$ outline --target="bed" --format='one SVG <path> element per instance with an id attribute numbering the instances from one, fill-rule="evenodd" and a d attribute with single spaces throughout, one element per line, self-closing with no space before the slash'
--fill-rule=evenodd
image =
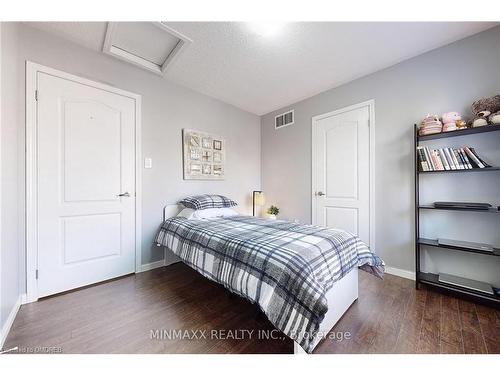
<path id="1" fill-rule="evenodd" d="M 329 332 L 344 313 L 358 297 L 358 267 L 382 278 L 385 263 L 367 247 L 358 237 L 345 231 L 249 216 L 220 217 L 203 220 L 190 220 L 172 215 L 173 206 L 167 206 L 164 212 L 164 220 L 154 242 L 173 252 L 185 263 L 206 277 L 222 285 L 229 290 L 257 304 L 273 325 L 294 340 L 294 352 L 299 353 L 311 353 L 319 342 Z"/>

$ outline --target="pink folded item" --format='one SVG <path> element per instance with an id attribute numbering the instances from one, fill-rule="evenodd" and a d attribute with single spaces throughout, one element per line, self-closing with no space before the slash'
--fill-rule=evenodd
<path id="1" fill-rule="evenodd" d="M 442 131 L 445 132 L 453 131 L 457 130 L 456 123 L 452 122 L 454 123 L 447 123 L 443 125 Z"/>
<path id="2" fill-rule="evenodd" d="M 421 122 L 419 128 L 419 135 L 424 135 L 440 133 L 442 130 L 442 124 L 437 115 L 427 115 Z"/>
<path id="3" fill-rule="evenodd" d="M 423 135 L 436 134 L 441 132 L 441 128 L 437 128 L 439 129 L 422 129 L 419 131 L 419 135 Z"/>
<path id="4" fill-rule="evenodd" d="M 430 125 L 421 127 L 420 126 L 420 130 L 428 130 L 432 129 L 433 130 L 437 129 L 441 130 L 442 128 L 442 126 L 440 125 Z"/>

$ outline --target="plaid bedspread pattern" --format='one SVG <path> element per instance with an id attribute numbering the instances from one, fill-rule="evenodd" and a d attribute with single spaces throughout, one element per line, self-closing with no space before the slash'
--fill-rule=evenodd
<path id="1" fill-rule="evenodd" d="M 201 195 L 186 197 L 178 203 L 184 206 L 184 207 L 189 208 L 196 210 L 201 210 L 211 208 L 223 208 L 236 206 L 238 204 L 236 202 L 222 195 L 217 195 L 205 194 Z"/>
<path id="2" fill-rule="evenodd" d="M 328 309 L 328 305 L 325 296 L 334 283 L 356 266 L 381 277 L 384 271 L 384 262 L 377 256 L 369 251 L 368 247 L 357 237 L 344 231 L 308 225 L 297 224 L 279 220 L 273 220 L 244 216 L 235 216 L 206 220 L 189 220 L 177 217 L 166 220 L 161 227 L 156 238 L 157 243 L 167 247 L 180 257 L 185 263 L 206 277 L 221 284 L 231 291 L 257 304 L 275 326 L 302 346 L 307 352 L 311 352 L 314 338 Z"/>

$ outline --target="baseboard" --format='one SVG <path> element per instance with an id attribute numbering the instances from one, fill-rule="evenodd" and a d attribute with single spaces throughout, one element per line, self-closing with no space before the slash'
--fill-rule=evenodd
<path id="1" fill-rule="evenodd" d="M 28 301 L 27 294 L 25 293 L 21 295 L 21 305 L 23 305 L 29 303 Z"/>
<path id="2" fill-rule="evenodd" d="M 181 260 L 177 258 L 178 259 L 173 258 L 173 260 L 171 257 L 170 259 L 166 259 L 165 262 L 165 266 L 169 266 L 169 265 L 181 262 Z"/>
<path id="3" fill-rule="evenodd" d="M 385 269 L 385 273 L 401 277 L 412 280 L 415 280 L 415 272 L 410 271 L 397 268 L 393 267 L 386 266 Z"/>
<path id="4" fill-rule="evenodd" d="M 12 326 L 23 300 L 25 300 L 25 296 L 24 294 L 19 296 L 16 302 L 12 308 L 6 321 L 1 329 L 0 336 L 0 350 L 2 350 L 3 346 Z"/>
<path id="5" fill-rule="evenodd" d="M 163 258 L 162 260 L 161 260 L 154 262 L 141 265 L 141 268 L 139 272 L 143 272 L 151 270 L 157 268 L 165 266 L 165 262 Z"/>

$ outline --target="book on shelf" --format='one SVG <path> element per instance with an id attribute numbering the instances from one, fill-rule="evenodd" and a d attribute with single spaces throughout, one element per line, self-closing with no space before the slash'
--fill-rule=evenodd
<path id="1" fill-rule="evenodd" d="M 433 164 L 435 169 L 433 170 L 444 170 L 444 167 L 440 158 L 439 159 L 438 151 L 436 150 L 432 150 Z"/>
<path id="2" fill-rule="evenodd" d="M 480 157 L 473 147 L 464 146 L 466 147 L 457 148 L 445 147 L 437 149 L 431 149 L 426 146 L 417 146 L 418 167 L 421 172 L 434 171 L 442 171 L 484 168 L 492 167 Z"/>
<path id="3" fill-rule="evenodd" d="M 461 148 L 458 150 L 463 160 L 465 165 L 466 165 L 466 169 L 472 169 L 472 166 L 468 158 L 463 149 L 464 148 Z"/>
<path id="4" fill-rule="evenodd" d="M 451 170 L 456 170 L 458 166 L 456 165 L 455 164 L 453 159 L 451 155 L 450 148 L 444 148 L 445 155 L 446 157 Z"/>
<path id="5" fill-rule="evenodd" d="M 438 154 L 440 158 L 445 170 L 450 170 L 450 167 L 446 158 L 446 154 L 445 156 L 444 152 L 443 148 L 442 148 L 438 150 Z"/>
<path id="6" fill-rule="evenodd" d="M 428 167 L 430 171 L 434 171 L 435 170 L 432 162 L 432 159 L 430 151 L 428 147 L 424 147 L 424 152 L 428 166 Z"/>
<path id="7" fill-rule="evenodd" d="M 456 169 L 463 169 L 463 167 L 458 160 L 456 156 L 455 150 L 454 150 L 450 148 L 451 157 L 453 160 L 453 162 L 456 167 Z"/>
<path id="8" fill-rule="evenodd" d="M 418 158 L 419 162 L 419 166 L 421 171 L 430 171 L 426 156 L 424 152 L 424 148 L 422 147 L 417 147 Z"/>
<path id="9" fill-rule="evenodd" d="M 484 243 L 479 243 L 466 241 L 462 241 L 450 239 L 438 238 L 437 241 L 439 245 L 451 246 L 468 249 L 472 249 L 484 251 L 493 253 L 495 248 L 492 245 Z"/>
<path id="10" fill-rule="evenodd" d="M 461 156 L 457 149 L 453 149 L 455 159 L 457 162 L 459 166 L 459 169 L 467 169 Z"/>
<path id="11" fill-rule="evenodd" d="M 481 163 L 485 165 L 486 169 L 487 168 L 492 166 L 487 163 L 482 159 L 480 157 L 474 149 L 475 148 L 470 147 L 469 149 L 476 157 Z"/>

